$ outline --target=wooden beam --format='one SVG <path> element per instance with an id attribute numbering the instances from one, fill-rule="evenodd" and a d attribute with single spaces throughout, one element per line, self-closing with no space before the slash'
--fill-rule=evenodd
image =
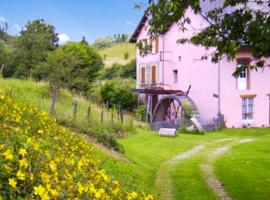
<path id="1" fill-rule="evenodd" d="M 248 94 L 244 95 L 240 95 L 241 98 L 254 98 L 258 95 L 254 94 Z"/>

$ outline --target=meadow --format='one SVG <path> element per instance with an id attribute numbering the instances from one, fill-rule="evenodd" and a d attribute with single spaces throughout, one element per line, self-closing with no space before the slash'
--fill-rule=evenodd
<path id="1" fill-rule="evenodd" d="M 134 122 L 135 132 L 129 134 L 116 140 L 124 147 L 124 153 L 122 154 L 95 143 L 86 136 L 81 137 L 94 146 L 92 156 L 99 167 L 103 168 L 110 177 L 119 181 L 123 188 L 129 191 L 143 191 L 148 194 L 153 194 L 156 199 L 188 199 L 196 199 L 200 200 L 217 199 L 223 199 L 227 198 L 244 200 L 269 199 L 270 195 L 270 175 L 269 171 L 270 161 L 270 128 L 256 129 L 227 129 L 208 133 L 201 135 L 180 133 L 174 138 L 160 137 L 157 133 L 150 130 L 145 126 L 139 125 Z M 47 88 L 45 84 L 39 84 L 29 81 L 5 80 L 0 79 L 0 84 L 1 90 L 8 90 L 13 87 L 12 97 L 17 101 L 34 105 L 39 107 L 40 109 L 47 110 L 49 103 L 49 98 Z M 72 116 L 69 105 L 72 104 L 72 95 L 64 92 L 64 94 L 58 102 L 58 115 L 62 112 L 67 112 L 68 109 Z M 84 102 L 88 107 L 89 103 L 81 97 L 80 102 Z M 81 117 L 85 118 L 84 108 L 81 112 Z M 92 107 L 100 108 L 93 103 Z M 82 135 L 81 131 L 75 134 Z"/>

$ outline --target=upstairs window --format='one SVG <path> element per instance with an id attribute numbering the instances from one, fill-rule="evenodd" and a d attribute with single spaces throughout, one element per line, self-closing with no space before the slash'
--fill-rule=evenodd
<path id="1" fill-rule="evenodd" d="M 156 35 L 155 40 L 155 53 L 159 53 L 159 37 L 160 36 Z"/>
<path id="2" fill-rule="evenodd" d="M 173 83 L 178 83 L 178 70 L 173 70 Z"/>
<path id="3" fill-rule="evenodd" d="M 157 82 L 157 70 L 156 66 L 152 66 L 152 71 L 151 69 L 152 73 L 152 84 L 156 84 Z"/>
<path id="4" fill-rule="evenodd" d="M 245 120 L 253 120 L 253 115 L 254 115 L 253 111 L 254 107 L 254 98 L 252 97 L 243 97 L 242 100 L 242 119 Z"/>
<path id="5" fill-rule="evenodd" d="M 145 84 L 145 78 L 146 74 L 145 71 L 145 67 L 142 67 L 141 70 L 141 84 Z"/>
<path id="6" fill-rule="evenodd" d="M 248 65 L 249 67 L 249 59 L 238 59 L 237 62 L 237 66 L 238 68 L 242 67 L 246 67 L 246 69 L 240 73 L 237 79 L 237 86 L 239 90 L 245 90 L 249 89 L 250 85 L 249 69 Z"/>

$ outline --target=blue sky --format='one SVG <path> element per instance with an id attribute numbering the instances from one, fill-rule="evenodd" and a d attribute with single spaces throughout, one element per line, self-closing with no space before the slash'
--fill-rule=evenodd
<path id="1" fill-rule="evenodd" d="M 87 40 L 91 42 L 95 39 L 105 36 L 112 35 L 116 33 L 132 33 L 136 27 L 144 11 L 134 9 L 134 4 L 145 1 L 146 0 L 1 0 L 0 11 L 0 23 L 8 22 L 10 28 L 9 31 L 12 34 L 18 34 L 22 27 L 30 20 L 41 18 L 45 20 L 56 27 L 56 31 L 61 35 L 62 39 L 68 39 L 75 41 L 77 41 L 81 39 L 84 34 L 87 38 Z"/>

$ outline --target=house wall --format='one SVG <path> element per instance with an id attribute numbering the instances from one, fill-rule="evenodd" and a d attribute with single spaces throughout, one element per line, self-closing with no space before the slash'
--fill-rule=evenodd
<path id="1" fill-rule="evenodd" d="M 269 126 L 269 96 L 268 96 L 270 89 L 270 68 L 266 67 L 264 70 L 260 69 L 258 71 L 254 70 L 251 70 L 250 75 L 250 89 L 244 90 L 237 90 L 237 81 L 232 75 L 235 69 L 236 61 L 227 61 L 225 58 L 221 63 L 221 75 L 222 73 L 221 82 L 221 110 L 225 117 L 226 125 L 229 127 L 243 127 L 242 114 L 242 100 L 241 96 L 246 95 L 257 95 L 254 99 L 254 119 L 249 125 L 256 127 Z M 237 55 L 238 58 L 252 58 L 251 53 L 243 52 Z M 268 58 L 267 63 L 270 64 L 270 60 Z"/>
<path id="2" fill-rule="evenodd" d="M 139 53 L 137 49 L 137 74 L 140 78 L 140 66 L 147 66 L 149 71 L 152 64 L 158 65 L 158 83 L 164 84 L 165 88 L 186 91 L 191 84 L 191 89 L 189 95 L 198 107 L 202 120 L 209 121 L 216 117 L 218 113 L 218 99 L 213 97 L 213 94 L 218 94 L 218 71 L 219 65 L 211 62 L 211 59 L 202 61 L 201 58 L 206 52 L 205 48 L 196 46 L 189 44 L 181 45 L 176 43 L 177 39 L 189 37 L 198 30 L 208 25 L 208 22 L 200 15 L 196 15 L 189 9 L 186 14 L 192 19 L 192 24 L 186 27 L 188 30 L 184 32 L 179 31 L 177 25 L 173 24 L 165 34 L 160 36 L 159 41 L 160 51 L 164 51 L 165 62 L 159 59 L 164 54 L 153 54 L 143 57 Z M 269 96 L 266 95 L 270 93 L 270 68 L 266 68 L 263 72 L 252 70 L 250 77 L 251 90 L 245 90 L 241 91 L 237 89 L 237 79 L 232 76 L 237 64 L 236 60 L 230 62 L 225 57 L 220 63 L 221 78 L 220 81 L 221 93 L 220 97 L 221 105 L 221 113 L 224 115 L 227 127 L 243 127 L 242 114 L 242 100 L 241 95 L 256 95 L 254 102 L 254 120 L 251 125 L 256 127 L 267 126 L 269 123 Z M 147 29 L 143 29 L 138 37 L 138 41 L 147 38 Z M 173 70 L 178 70 L 178 83 L 173 83 Z M 237 57 L 252 57 L 250 53 L 243 52 L 238 54 Z M 212 52 L 209 49 L 208 53 Z M 139 87 L 139 78 L 138 85 Z"/>

